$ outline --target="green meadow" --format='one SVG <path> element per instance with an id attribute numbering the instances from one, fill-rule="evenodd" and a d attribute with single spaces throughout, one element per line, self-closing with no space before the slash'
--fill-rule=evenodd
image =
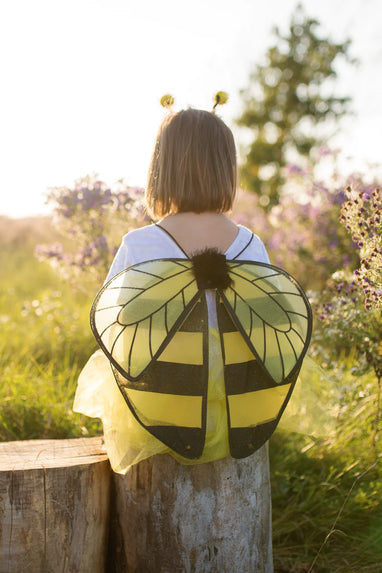
<path id="1" fill-rule="evenodd" d="M 331 573 L 369 572 L 378 573 L 382 572 L 382 449 L 379 434 L 372 440 L 376 419 L 377 388 L 371 372 L 357 377 L 352 372 L 352 356 L 344 356 L 340 367 L 326 370 L 331 382 L 338 386 L 338 401 L 330 432 L 315 435 L 279 430 L 270 443 L 273 503 L 274 559 L 276 573 L 324 572 Z M 78 374 L 96 345 L 88 325 L 88 313 L 95 292 L 76 292 L 45 263 L 37 262 L 33 254 L 35 244 L 56 238 L 47 218 L 15 221 L 3 218 L 0 236 L 0 350 L 1 372 L 0 401 L 0 437 L 2 441 L 91 436 L 103 434 L 100 420 L 91 419 L 72 412 L 72 405 Z M 315 404 L 305 415 L 314 421 Z"/>

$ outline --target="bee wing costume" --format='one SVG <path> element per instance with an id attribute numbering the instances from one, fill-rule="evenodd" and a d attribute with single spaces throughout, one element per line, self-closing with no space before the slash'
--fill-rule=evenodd
<path id="1" fill-rule="evenodd" d="M 226 420 L 226 453 L 236 458 L 246 457 L 261 447 L 274 431 L 291 394 L 310 340 L 312 320 L 309 302 L 296 281 L 285 272 L 265 262 L 238 259 L 239 255 L 246 256 L 244 249 L 230 260 L 216 252 L 209 251 L 189 259 L 175 257 L 152 259 L 132 265 L 109 280 L 96 297 L 91 312 L 91 325 L 97 340 L 110 363 L 118 387 L 135 420 L 148 432 L 183 460 L 190 462 L 203 461 L 206 437 L 209 433 L 209 399 L 211 395 L 211 365 L 209 361 L 211 344 L 220 349 L 224 375 L 223 392 Z M 216 332 L 213 338 L 209 324 L 208 294 L 215 291 Z"/>

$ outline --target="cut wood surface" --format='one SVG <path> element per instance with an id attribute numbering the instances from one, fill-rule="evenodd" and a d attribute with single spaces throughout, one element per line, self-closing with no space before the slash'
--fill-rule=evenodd
<path id="1" fill-rule="evenodd" d="M 100 438 L 83 438 L 70 440 L 38 440 L 0 443 L 0 569 L 1 573 L 103 573 L 108 535 L 109 507 L 110 466 Z"/>
<path id="2" fill-rule="evenodd" d="M 201 465 L 183 466 L 167 455 L 158 455 L 141 462 L 125 475 L 113 474 L 112 493 L 112 513 L 107 573 L 114 573 L 213 573 L 269 573 L 273 572 L 271 537 L 271 504 L 267 445 L 248 458 L 239 461 L 229 458 Z"/>
<path id="3" fill-rule="evenodd" d="M 0 471 L 44 468 L 53 467 L 61 467 L 92 463 L 103 461 L 108 459 L 101 437 L 94 438 L 84 438 L 61 440 L 37 440 L 15 441 L 0 443 Z"/>

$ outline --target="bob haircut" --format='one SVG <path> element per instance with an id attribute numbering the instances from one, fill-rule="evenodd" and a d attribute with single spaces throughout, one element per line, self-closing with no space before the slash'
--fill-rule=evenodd
<path id="1" fill-rule="evenodd" d="M 210 211 L 222 213 L 230 210 L 236 193 L 237 171 L 235 142 L 231 131 L 220 118 L 210 112 L 190 108 L 166 116 L 159 128 L 149 170 L 146 191 L 147 209 L 151 216 L 158 218 L 171 214 L 190 211 L 198 213 Z"/>

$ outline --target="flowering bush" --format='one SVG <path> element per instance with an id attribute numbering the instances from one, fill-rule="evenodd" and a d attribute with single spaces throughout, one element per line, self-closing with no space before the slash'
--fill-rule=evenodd
<path id="1" fill-rule="evenodd" d="M 350 272 L 339 271 L 331 276 L 324 291 L 311 297 L 316 315 L 319 321 L 316 327 L 315 343 L 320 343 L 328 362 L 343 358 L 343 353 L 352 354 L 356 362 L 352 371 L 357 374 L 364 374 L 371 366 L 378 377 L 382 376 L 382 327 L 381 312 L 377 310 L 369 310 L 364 307 L 364 298 L 362 290 Z"/>
<path id="2" fill-rule="evenodd" d="M 376 439 L 379 428 L 382 384 L 382 315 L 379 309 L 366 309 L 364 303 L 364 296 L 361 286 L 350 272 L 339 271 L 328 281 L 326 289 L 318 295 L 311 297 L 313 308 L 318 319 L 313 338 L 313 349 L 320 357 L 324 364 L 332 368 L 340 368 L 346 356 L 350 356 L 353 362 L 350 372 L 357 378 L 370 370 L 375 373 L 376 383 L 376 390 L 371 386 L 363 388 L 360 398 L 369 397 L 376 395 L 375 412 L 372 435 L 372 445 L 376 446 Z M 343 388 L 346 393 L 352 388 Z"/>
<path id="3" fill-rule="evenodd" d="M 359 257 L 357 248 L 346 231 L 339 223 L 342 203 L 346 200 L 345 190 L 346 182 L 342 185 L 338 180 L 328 184 L 315 180 L 312 171 L 304 170 L 292 165 L 287 167 L 288 191 L 270 211 L 266 212 L 260 207 L 257 195 L 239 192 L 234 217 L 237 222 L 246 225 L 262 238 L 269 253 L 272 263 L 285 269 L 298 279 L 306 289 L 320 290 L 328 279 L 336 270 L 353 268 L 359 263 Z"/>
<path id="4" fill-rule="evenodd" d="M 352 234 L 352 239 L 359 250 L 361 259 L 360 266 L 353 274 L 343 271 L 335 273 L 327 283 L 325 290 L 320 295 L 320 300 L 314 301 L 319 321 L 315 330 L 314 345 L 324 359 L 330 364 L 338 364 L 346 354 L 351 356 L 354 361 L 351 371 L 356 377 L 370 370 L 374 372 L 377 384 L 375 413 L 372 436 L 372 445 L 376 447 L 376 440 L 379 428 L 382 384 L 382 283 L 381 272 L 382 268 L 381 229 L 382 197 L 380 191 L 372 186 L 360 185 L 359 180 L 352 183 L 359 189 L 354 192 L 350 186 L 346 191 L 347 201 L 342 205 L 340 220 L 346 230 Z M 365 388 L 364 393 L 375 394 L 372 388 Z"/>
<path id="5" fill-rule="evenodd" d="M 360 268 L 355 271 L 356 279 L 365 296 L 365 308 L 368 310 L 372 308 L 382 308 L 382 302 L 382 192 L 377 188 L 365 188 L 358 192 L 352 191 L 352 187 L 347 187 L 347 201 L 342 207 L 341 221 L 352 234 L 352 238 L 359 248 L 361 256 Z"/>
<path id="6" fill-rule="evenodd" d="M 122 179 L 112 187 L 101 181 L 95 175 L 82 178 L 75 182 L 74 187 L 57 187 L 49 190 L 47 202 L 53 205 L 54 223 L 66 239 L 65 244 L 40 245 L 36 246 L 36 254 L 39 260 L 45 260 L 60 272 L 64 278 L 71 280 L 74 285 L 80 286 L 79 277 L 92 277 L 100 284 L 105 277 L 121 240 L 121 236 L 131 229 L 144 225 L 149 220 L 145 212 L 144 203 L 144 193 L 142 189 L 127 186 Z"/>
<path id="7" fill-rule="evenodd" d="M 360 184 L 359 179 L 352 182 L 358 189 L 354 192 L 350 186 L 346 190 L 347 201 L 343 203 L 340 220 L 344 228 L 352 234 L 352 239 L 360 253 L 360 267 L 351 274 L 343 270 L 332 275 L 331 279 L 327 281 L 325 290 L 319 295 L 320 302 L 316 302 L 317 315 L 321 323 L 319 330 L 328 352 L 337 357 L 344 351 L 348 353 L 353 352 L 358 361 L 357 369 L 363 371 L 371 366 L 379 379 L 382 375 L 382 316 L 381 312 L 382 300 L 382 228 L 381 224 L 382 204 L 382 195 L 378 188 Z"/>

